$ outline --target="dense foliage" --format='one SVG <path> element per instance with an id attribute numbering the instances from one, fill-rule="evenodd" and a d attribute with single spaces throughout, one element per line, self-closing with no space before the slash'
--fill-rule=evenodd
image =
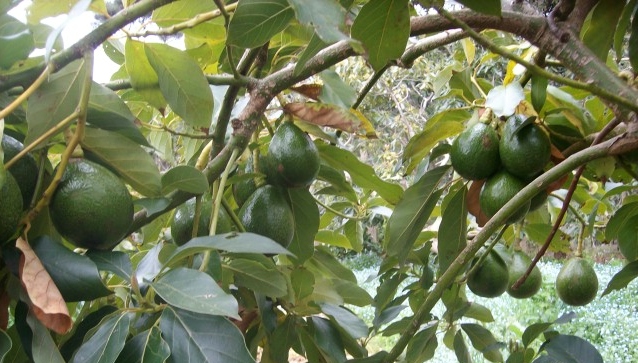
<path id="1" fill-rule="evenodd" d="M 0 203 L 2 256 L 0 278 L 0 358 L 15 362 L 285 362 L 292 353 L 312 362 L 422 362 L 449 348 L 460 362 L 469 362 L 477 352 L 491 362 L 553 362 L 570 355 L 570 362 L 603 362 L 595 347 L 579 336 L 559 333 L 554 327 L 563 321 L 534 321 L 506 343 L 492 331 L 493 314 L 470 294 L 493 297 L 506 293 L 523 300 L 538 292 L 542 278 L 534 265 L 548 252 L 566 255 L 579 266 L 562 270 L 558 298 L 571 305 L 587 304 L 599 285 L 588 260 L 601 244 L 616 244 L 627 263 L 609 282 L 603 294 L 622 289 L 638 275 L 636 167 L 638 93 L 633 69 L 638 65 L 635 1 L 589 0 L 534 1 L 466 0 L 453 4 L 423 0 L 252 0 L 32 1 L 0 0 Z M 378 289 L 371 295 L 337 256 L 375 250 L 382 258 L 377 270 Z M 97 27 L 72 46 L 65 47 L 59 34 L 74 18 L 91 15 Z M 119 68 L 107 84 L 93 79 L 101 71 L 93 53 L 100 48 Z M 397 337 L 389 351 L 369 349 L 368 343 L 377 335 Z M 355 313 L 361 307 L 373 309 L 375 318 L 366 321 Z M 55 28 L 41 21 L 62 14 L 68 17 Z M 588 281 L 584 297 L 570 281 Z M 524 246 L 535 254 L 532 259 L 518 251 Z M 439 301 L 446 311 L 433 313 Z"/>

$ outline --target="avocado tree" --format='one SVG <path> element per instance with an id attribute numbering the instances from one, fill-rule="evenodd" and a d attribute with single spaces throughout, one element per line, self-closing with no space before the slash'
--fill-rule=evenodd
<path id="1" fill-rule="evenodd" d="M 633 0 L 483 1 L 333 0 L 250 0 L 32 1 L 0 0 L 0 162 L 0 236 L 2 244 L 0 312 L 0 357 L 11 362 L 285 362 L 293 352 L 311 362 L 423 362 L 445 349 L 454 350 L 459 362 L 469 362 L 476 352 L 492 362 L 568 362 L 603 362 L 595 347 L 580 337 L 556 333 L 552 321 L 531 324 L 516 341 L 505 342 L 482 324 L 494 320 L 488 309 L 472 301 L 473 295 L 527 298 L 539 290 L 541 278 L 536 262 L 549 251 L 560 251 L 570 256 L 556 284 L 560 298 L 570 305 L 583 305 L 594 299 L 599 285 L 582 246 L 614 240 L 628 263 L 610 282 L 604 293 L 623 288 L 638 275 L 637 206 L 635 198 L 638 92 L 634 87 L 638 59 Z M 336 258 L 337 250 L 363 251 L 367 219 L 376 212 L 385 216 L 377 289 L 373 295 L 360 287 L 354 273 Z M 423 121 L 401 131 L 408 141 L 393 140 L 384 130 L 403 128 L 374 110 L 379 103 L 422 113 Z M 65 47 L 59 35 L 71 19 L 91 14 L 97 26 L 74 45 Z M 362 157 L 362 139 L 378 148 L 400 144 L 381 178 L 380 156 Z M 407 71 L 417 75 L 402 102 L 378 85 L 382 82 L 396 84 Z M 94 53 L 100 49 L 119 67 L 108 83 L 93 80 L 102 71 Z M 398 337 L 389 351 L 370 351 L 366 342 L 379 334 Z M 536 242 L 533 259 L 517 250 L 521 239 Z M 354 305 L 374 310 L 374 321 L 365 321 L 353 312 Z M 41 20 L 63 14 L 68 17 L 58 28 L 45 25 Z M 447 103 L 435 112 L 425 106 L 434 97 Z M 439 317 L 431 312 L 440 301 L 446 311 Z M 436 74 L 415 72 L 433 63 Z"/>

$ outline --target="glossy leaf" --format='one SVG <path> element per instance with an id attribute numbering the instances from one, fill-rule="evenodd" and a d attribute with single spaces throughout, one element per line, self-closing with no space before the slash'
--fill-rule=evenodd
<path id="1" fill-rule="evenodd" d="M 225 318 L 219 316 L 199 314 L 175 308 L 169 307 L 163 310 L 160 320 L 160 327 L 163 337 L 168 344 L 171 354 L 168 362 L 178 363 L 185 362 L 215 363 L 219 362 L 232 363 L 254 363 L 255 361 L 250 355 L 246 347 L 243 336 L 237 327 Z"/>
<path id="2" fill-rule="evenodd" d="M 50 331 L 35 317 L 30 312 L 27 316 L 27 323 L 33 332 L 31 351 L 32 357 L 34 362 L 63 363 L 65 362 L 60 353 L 52 337 Z"/>
<path id="3" fill-rule="evenodd" d="M 117 363 L 164 363 L 170 355 L 170 349 L 166 341 L 162 338 L 160 329 L 156 326 L 154 326 L 150 329 L 138 334 L 126 342 L 126 343 L 116 362 Z"/>
<path id="4" fill-rule="evenodd" d="M 316 233 L 315 240 L 318 242 L 324 243 L 332 246 L 339 247 L 347 249 L 352 249 L 349 239 L 344 235 L 336 231 L 330 230 L 321 230 Z"/>
<path id="5" fill-rule="evenodd" d="M 341 297 L 345 303 L 357 306 L 366 306 L 370 304 L 373 300 L 367 291 L 356 283 L 342 278 L 334 278 L 329 281 L 336 291 Z"/>
<path id="6" fill-rule="evenodd" d="M 584 44 L 589 47 L 600 60 L 606 62 L 610 49 L 612 45 L 616 28 L 615 26 L 610 26 L 610 24 L 618 24 L 626 2 L 613 0 L 602 0 L 596 5 L 592 11 L 588 26 L 586 26 L 582 39 Z"/>
<path id="7" fill-rule="evenodd" d="M 171 270 L 151 285 L 155 290 L 159 296 L 163 298 L 167 303 L 181 309 L 203 314 L 219 315 L 228 316 L 237 319 L 241 319 L 237 313 L 238 307 L 236 299 L 231 295 L 226 293 L 221 289 L 216 281 L 206 273 L 191 269 L 185 268 L 177 268 Z"/>
<path id="8" fill-rule="evenodd" d="M 206 177 L 200 170 L 188 165 L 179 165 L 172 168 L 162 175 L 161 179 L 162 187 L 162 194 L 166 195 L 172 191 L 177 190 L 200 195 L 205 193 L 208 189 L 209 185 Z"/>
<path id="9" fill-rule="evenodd" d="M 596 348 L 590 343 L 579 337 L 571 335 L 558 334 L 541 346 L 540 351 L 545 351 L 548 357 L 553 361 L 557 361 L 567 363 L 603 363 L 603 358 Z"/>
<path id="10" fill-rule="evenodd" d="M 97 363 L 108 363 L 115 362 L 118 356 L 126 343 L 126 339 L 129 333 L 129 327 L 133 318 L 132 314 L 126 312 L 118 314 L 112 315 L 103 320 L 92 336 L 88 338 L 73 356 L 72 363 L 94 362 Z"/>
<path id="11" fill-rule="evenodd" d="M 423 159 L 439 141 L 458 134 L 464 130 L 464 123 L 470 119 L 471 115 L 467 110 L 459 109 L 449 109 L 441 112 L 435 115 L 428 120 L 423 130 L 411 138 L 405 148 L 402 157 L 402 162 L 406 167 L 406 173 L 411 173 Z"/>
<path id="12" fill-rule="evenodd" d="M 185 244 L 176 249 L 172 255 L 166 260 L 166 265 L 169 266 L 182 259 L 196 254 L 214 249 L 234 253 L 276 254 L 285 254 L 290 255 L 291 253 L 276 242 L 266 237 L 251 233 L 236 233 L 232 233 L 194 238 Z"/>
<path id="13" fill-rule="evenodd" d="M 0 18 L 0 46 L 3 51 L 0 54 L 0 68 L 10 68 L 16 62 L 28 57 L 33 50 L 35 45 L 33 34 L 27 26 L 13 17 L 5 13 L 1 13 Z"/>
<path id="14" fill-rule="evenodd" d="M 356 252 L 362 252 L 364 247 L 364 226 L 361 220 L 350 219 L 345 223 L 344 228 L 344 234 L 348 239 L 350 243 L 351 248 Z"/>
<path id="15" fill-rule="evenodd" d="M 415 334 L 407 345 L 406 356 L 407 361 L 412 362 L 424 362 L 434 357 L 435 351 L 438 345 L 436 334 L 438 323 L 434 323 L 427 326 Z"/>
<path id="16" fill-rule="evenodd" d="M 91 88 L 87 118 L 87 121 L 94 126 L 105 130 L 118 132 L 120 134 L 143 146 L 150 146 L 144 136 L 134 123 L 135 117 L 121 98 L 113 91 L 93 81 Z"/>
<path id="17" fill-rule="evenodd" d="M 480 352 L 481 352 L 486 359 L 492 362 L 503 362 L 503 356 L 499 350 L 500 346 L 490 331 L 486 328 L 478 324 L 470 323 L 461 324 L 462 330 L 466 333 L 473 347 Z"/>
<path id="18" fill-rule="evenodd" d="M 628 260 L 632 261 L 638 258 L 638 239 L 636 236 L 635 223 L 638 218 L 638 202 L 632 202 L 624 205 L 617 210 L 608 222 L 605 231 L 605 238 L 609 240 L 618 239 L 619 244 L 622 252 Z"/>
<path id="19" fill-rule="evenodd" d="M 132 274 L 132 265 L 128 254 L 120 251 L 109 251 L 89 250 L 86 254 L 93 262 L 97 266 L 98 270 L 111 272 L 123 278 L 129 282 Z"/>
<path id="20" fill-rule="evenodd" d="M 58 72 L 50 76 L 48 80 L 31 95 L 28 100 L 27 116 L 28 130 L 24 143 L 30 144 L 67 117 L 75 111 L 79 102 L 81 86 L 86 76 L 86 67 L 82 61 L 76 61 L 71 63 Z"/>
<path id="21" fill-rule="evenodd" d="M 531 88 L 531 99 L 534 110 L 539 114 L 544 106 L 547 95 L 548 80 L 544 77 L 533 75 L 531 81 L 532 85 Z"/>
<path id="22" fill-rule="evenodd" d="M 336 323 L 340 326 L 354 339 L 363 338 L 368 336 L 368 327 L 363 320 L 349 310 L 342 307 L 330 304 L 320 304 L 323 313 L 335 320 Z"/>
<path id="23" fill-rule="evenodd" d="M 167 27 L 179 23 L 189 20 L 201 13 L 212 11 L 216 8 L 214 4 L 209 2 L 197 0 L 183 0 L 176 2 L 170 3 L 154 10 L 151 17 L 154 22 L 163 27 Z"/>
<path id="24" fill-rule="evenodd" d="M 298 74 L 303 68 L 310 58 L 314 56 L 321 50 L 325 48 L 328 44 L 321 40 L 321 38 L 315 33 L 310 40 L 301 54 L 295 66 L 295 74 Z"/>
<path id="25" fill-rule="evenodd" d="M 303 264 L 307 259 L 311 257 L 314 252 L 314 246 L 315 236 L 319 228 L 319 210 L 313 196 L 307 189 L 300 188 L 298 189 L 288 189 L 288 193 L 290 200 L 295 223 L 294 233 L 292 241 L 287 249 L 295 256 L 290 258 L 297 264 Z"/>
<path id="26" fill-rule="evenodd" d="M 454 351 L 459 363 L 471 363 L 472 359 L 467 347 L 465 340 L 460 330 L 454 335 L 453 343 Z"/>
<path id="27" fill-rule="evenodd" d="M 157 196 L 161 194 L 161 178 L 157 167 L 153 159 L 140 145 L 117 133 L 88 127 L 85 131 L 85 136 L 81 144 L 84 149 L 88 152 L 87 158 L 92 159 L 106 165 L 117 172 L 131 187 L 140 193 L 147 196 Z"/>
<path id="28" fill-rule="evenodd" d="M 441 222 L 438 230 L 439 274 L 445 272 L 450 265 L 467 244 L 467 204 L 466 200 L 467 188 L 463 186 L 446 197 L 447 203 L 443 212 Z"/>
<path id="29" fill-rule="evenodd" d="M 274 362 L 284 362 L 288 360 L 290 347 L 299 343 L 299 336 L 297 330 L 297 318 L 289 314 L 284 321 L 279 325 L 273 331 L 269 340 L 270 346 L 270 356 Z"/>
<path id="30" fill-rule="evenodd" d="M 230 261 L 226 266 L 234 275 L 235 284 L 239 286 L 243 286 L 262 294 L 272 297 L 280 297 L 287 294 L 286 282 L 283 275 L 276 268 L 274 264 L 268 267 L 256 261 L 239 258 Z"/>
<path id="31" fill-rule="evenodd" d="M 523 333 L 522 337 L 522 341 L 525 346 L 529 346 L 537 337 L 553 325 L 553 323 L 545 322 L 535 323 L 527 327 Z"/>
<path id="32" fill-rule="evenodd" d="M 347 83 L 346 83 L 338 73 L 332 70 L 325 70 L 319 74 L 321 78 L 323 85 L 320 90 L 321 91 L 317 99 L 324 103 L 338 105 L 346 109 L 351 109 L 357 97 L 356 91 Z"/>
<path id="33" fill-rule="evenodd" d="M 43 236 L 31 241 L 32 248 L 38 256 L 58 288 L 67 302 L 75 301 L 92 300 L 109 295 L 113 292 L 105 287 L 95 263 L 85 256 L 75 253 L 59 243 L 46 236 Z"/>
<path id="34" fill-rule="evenodd" d="M 483 13 L 488 15 L 501 16 L 501 0 L 456 0 L 460 3 L 469 8 L 478 12 Z"/>
<path id="35" fill-rule="evenodd" d="M 341 262 L 324 247 L 318 246 L 315 251 L 315 254 L 306 262 L 306 267 L 317 272 L 318 274 L 336 279 L 341 279 L 357 284 L 357 279 L 353 272 L 348 268 L 342 265 Z"/>
<path id="36" fill-rule="evenodd" d="M 443 190 L 437 188 L 438 185 L 449 170 L 449 166 L 444 166 L 429 171 L 425 174 L 413 185 L 406 190 L 402 199 L 396 206 L 388 222 L 386 229 L 386 237 L 384 243 L 390 256 L 397 256 L 401 262 L 406 258 L 413 245 L 426 223 L 435 207 Z"/>
<path id="37" fill-rule="evenodd" d="M 316 316 L 314 316 L 309 319 L 310 326 L 314 340 L 314 342 L 323 354 L 324 356 L 328 356 L 332 362 L 344 362 L 346 358 L 344 350 L 343 344 L 339 338 L 339 333 L 330 323 L 327 319 Z"/>
<path id="38" fill-rule="evenodd" d="M 10 336 L 3 330 L 1 331 L 0 332 L 0 361 L 4 361 L 5 358 L 11 349 L 12 345 L 12 341 Z"/>
<path id="39" fill-rule="evenodd" d="M 162 93 L 159 87 L 159 79 L 157 74 L 151 65 L 145 51 L 145 44 L 128 38 L 125 44 L 125 64 L 127 72 L 130 77 L 132 87 L 143 99 L 154 107 L 160 110 L 164 110 L 167 104 L 167 102 Z"/>
<path id="40" fill-rule="evenodd" d="M 620 61 L 623 55 L 624 48 L 623 44 L 625 40 L 625 36 L 630 25 L 631 19 L 632 14 L 638 1 L 636 0 L 629 0 L 622 13 L 617 25 L 615 34 L 614 35 L 614 46 L 617 61 Z"/>
<path id="41" fill-rule="evenodd" d="M 306 269 L 302 267 L 296 269 L 290 274 L 291 286 L 294 296 L 295 301 L 301 300 L 311 295 L 314 289 L 315 281 L 315 277 L 313 273 Z"/>
<path id="42" fill-rule="evenodd" d="M 283 30 L 293 18 L 295 14 L 287 0 L 242 0 L 238 4 L 228 28 L 227 44 L 244 48 L 253 48 L 261 46 L 276 34 Z"/>
<path id="43" fill-rule="evenodd" d="M 148 286 L 149 282 L 154 279 L 164 266 L 158 257 L 164 246 L 161 242 L 149 249 L 138 264 L 134 273 L 133 277 L 142 291 Z"/>
<path id="44" fill-rule="evenodd" d="M 170 199 L 162 197 L 158 198 L 142 198 L 134 200 L 134 204 L 140 206 L 146 210 L 147 217 L 153 216 L 159 213 L 163 213 L 170 204 Z"/>
<path id="45" fill-rule="evenodd" d="M 356 39 L 361 41 L 367 52 L 368 60 L 372 67 L 377 71 L 386 66 L 389 61 L 400 57 L 406 46 L 410 31 L 409 9 L 407 0 L 371 0 L 362 7 L 352 26 L 351 32 L 351 36 Z"/>
<path id="46" fill-rule="evenodd" d="M 60 348 L 60 351 L 65 361 L 70 361 L 74 353 L 83 343 L 87 335 L 93 329 L 98 326 L 102 319 L 111 314 L 119 310 L 116 306 L 106 305 L 88 314 L 80 321 L 78 323 L 73 332 L 73 335 L 67 340 L 63 344 Z"/>
<path id="47" fill-rule="evenodd" d="M 622 268 L 622 270 L 615 274 L 609 282 L 602 294 L 604 296 L 609 293 L 616 290 L 620 290 L 624 288 L 632 281 L 638 276 L 638 259 L 629 263 Z"/>
<path id="48" fill-rule="evenodd" d="M 336 0 L 317 0 L 309 2 L 304 0 L 287 0 L 294 10 L 297 19 L 300 23 L 311 26 L 315 29 L 316 34 L 326 43 L 333 43 L 348 37 L 341 30 L 345 28 L 346 12 Z"/>
<path id="49" fill-rule="evenodd" d="M 209 127 L 212 121 L 213 103 L 213 95 L 204 74 L 195 60 L 182 51 L 164 44 L 150 43 L 145 43 L 144 47 L 146 55 L 150 64 L 157 74 L 160 89 L 164 97 L 175 113 L 184 119 L 184 121 L 193 127 Z"/>
<path id="50" fill-rule="evenodd" d="M 337 170 L 342 170 L 348 172 L 354 183 L 363 188 L 374 190 L 383 198 L 391 204 L 396 204 L 402 197 L 403 191 L 399 185 L 387 182 L 379 178 L 372 167 L 358 160 L 356 156 L 349 151 L 333 146 L 326 144 L 319 144 L 318 147 L 322 160 Z"/>

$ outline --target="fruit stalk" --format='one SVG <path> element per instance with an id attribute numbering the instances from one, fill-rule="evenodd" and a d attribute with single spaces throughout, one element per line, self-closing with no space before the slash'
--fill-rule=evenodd
<path id="1" fill-rule="evenodd" d="M 483 246 L 492 234 L 496 232 L 499 227 L 503 225 L 509 216 L 540 191 L 546 189 L 552 182 L 557 180 L 570 171 L 590 161 L 609 155 L 609 149 L 624 136 L 621 135 L 576 153 L 540 176 L 526 186 L 513 198 L 507 203 L 487 222 L 483 228 L 449 266 L 447 270 L 440 276 L 439 280 L 415 313 L 408 327 L 399 338 L 396 344 L 382 362 L 387 363 L 395 362 L 422 325 L 429 317 L 431 311 L 442 296 L 446 289 L 454 283 L 457 276 Z"/>

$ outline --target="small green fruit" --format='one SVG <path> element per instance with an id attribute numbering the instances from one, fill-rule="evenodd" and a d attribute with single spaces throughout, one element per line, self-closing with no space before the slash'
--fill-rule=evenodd
<path id="1" fill-rule="evenodd" d="M 512 297 L 520 299 L 528 298 L 536 294 L 540 290 L 542 283 L 542 276 L 539 267 L 535 265 L 532 271 L 523 284 L 516 289 L 512 289 L 512 285 L 526 272 L 528 267 L 531 263 L 531 259 L 526 254 L 521 251 L 515 251 L 511 257 L 511 263 L 508 265 L 509 269 L 509 279 L 507 293 Z"/>
<path id="2" fill-rule="evenodd" d="M 499 139 L 495 130 L 489 125 L 478 123 L 465 130 L 453 141 L 450 152 L 451 163 L 455 171 L 465 179 L 474 180 L 478 180 L 487 178 L 492 175 L 500 168 L 499 147 Z"/>
<path id="3" fill-rule="evenodd" d="M 565 262 L 562 267 L 557 276 L 555 284 L 556 290 L 559 297 L 564 303 L 574 306 L 582 306 L 587 304 L 595 298 L 598 290 L 598 279 L 595 271 L 591 265 L 584 259 L 580 257 L 573 257 Z"/>
<path id="4" fill-rule="evenodd" d="M 509 278 L 509 274 L 507 266 L 501 257 L 494 251 L 490 251 L 480 266 L 471 273 L 467 279 L 467 286 L 475 295 L 490 298 L 499 296 L 506 291 Z M 472 264 L 472 269 L 478 258 L 480 257 L 476 257 Z"/>
<path id="5" fill-rule="evenodd" d="M 275 241 L 286 248 L 292 241 L 294 233 L 294 217 L 290 206 L 284 194 L 285 190 L 279 188 L 271 185 L 264 185 L 256 190 L 244 204 L 241 208 L 238 215 L 247 232 L 255 233 L 269 238 Z"/>
<path id="6" fill-rule="evenodd" d="M 318 149 L 309 136 L 291 122 L 284 122 L 278 127 L 273 136 L 268 149 L 269 164 L 270 171 L 266 173 L 270 179 L 282 182 L 281 186 L 290 187 L 307 187 L 313 182 L 318 174 L 320 166 L 320 159 Z M 269 177 L 272 174 L 276 174 L 274 178 Z"/>

